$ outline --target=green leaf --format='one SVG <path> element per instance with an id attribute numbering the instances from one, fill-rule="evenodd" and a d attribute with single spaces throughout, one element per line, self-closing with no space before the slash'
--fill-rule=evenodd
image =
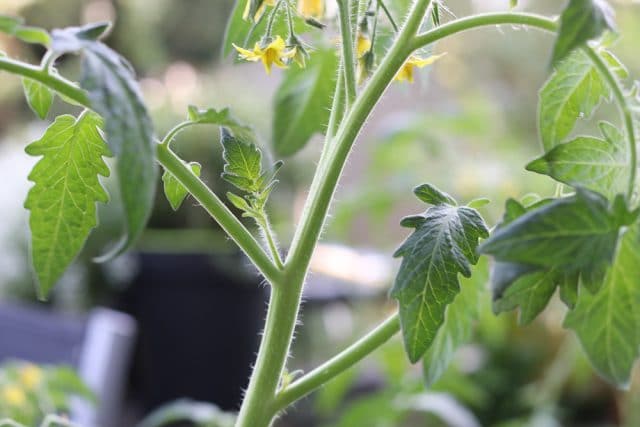
<path id="1" fill-rule="evenodd" d="M 248 142 L 252 142 L 256 140 L 255 134 L 252 128 L 240 122 L 233 117 L 229 109 L 225 108 L 219 111 L 213 108 L 207 109 L 200 109 L 192 105 L 188 107 L 188 119 L 194 123 L 207 124 L 212 124 L 228 128 L 239 138 Z"/>
<path id="2" fill-rule="evenodd" d="M 574 330 L 578 336 L 584 349 L 592 363 L 601 375 L 613 383 L 624 387 L 628 386 L 634 362 L 640 354 L 640 287 L 638 283 L 640 276 L 640 225 L 636 223 L 623 235 L 613 263 L 607 272 L 604 285 L 598 293 L 580 292 L 575 308 L 567 314 L 565 326 Z"/>
<path id="3" fill-rule="evenodd" d="M 17 28 L 23 25 L 24 21 L 21 17 L 16 17 L 4 15 L 0 14 L 0 32 L 12 35 Z"/>
<path id="4" fill-rule="evenodd" d="M 41 119 L 45 119 L 52 104 L 54 95 L 50 89 L 44 85 L 31 79 L 25 78 L 22 81 L 26 99 L 30 107 L 37 115 Z"/>
<path id="5" fill-rule="evenodd" d="M 525 169 L 538 173 L 547 175 L 558 181 L 574 186 L 582 186 L 603 194 L 611 196 L 624 192 L 628 178 L 629 163 L 624 135 L 615 126 L 603 121 L 599 126 L 605 139 L 583 136 L 579 137 L 569 142 L 557 145 L 543 156 L 527 165 Z"/>
<path id="6" fill-rule="evenodd" d="M 620 228 L 630 223 L 637 216 L 637 212 L 631 213 L 624 208 L 624 212 L 618 213 L 611 209 L 607 200 L 602 196 L 589 190 L 578 188 L 577 193 L 573 196 L 555 200 L 525 214 L 506 225 L 497 229 L 479 248 L 480 253 L 493 255 L 497 261 L 523 264 L 543 268 L 559 268 L 563 273 L 580 272 L 587 283 L 595 284 L 599 279 L 604 267 L 611 261 L 617 244 Z"/>
<path id="7" fill-rule="evenodd" d="M 416 197 L 425 203 L 433 205 L 446 204 L 453 206 L 457 206 L 457 202 L 450 195 L 446 193 L 441 191 L 430 184 L 424 184 L 419 186 L 414 189 L 414 193 Z"/>
<path id="8" fill-rule="evenodd" d="M 22 18 L 3 15 L 0 15 L 0 32 L 2 32 L 13 36 L 27 43 L 36 44 L 40 44 L 46 47 L 49 47 L 51 43 L 51 38 L 46 30 L 37 27 L 25 26 L 23 24 L 24 22 Z"/>
<path id="9" fill-rule="evenodd" d="M 127 234 L 111 252 L 103 256 L 101 260 L 108 259 L 121 253 L 130 247 L 137 239 L 144 229 L 153 206 L 158 171 L 155 161 L 155 144 L 152 122 L 145 106 L 131 66 L 115 52 L 100 42 L 85 41 L 83 53 L 81 87 L 88 92 L 92 108 L 104 118 L 107 142 L 118 159 L 117 168 L 121 199 L 123 204 L 127 227 Z"/>
<path id="10" fill-rule="evenodd" d="M 103 123 L 97 115 L 85 112 L 77 120 L 69 115 L 59 116 L 47 130 L 41 139 L 30 144 L 26 149 L 27 153 L 33 156 L 43 156 L 34 167 L 28 178 L 36 184 L 29 192 L 25 205 L 30 211 L 31 246 L 32 260 L 39 284 L 39 294 L 41 298 L 46 297 L 52 287 L 81 249 L 90 231 L 97 224 L 96 209 L 96 201 L 107 202 L 109 197 L 99 182 L 98 175 L 109 176 L 109 170 L 102 157 L 111 155 L 97 128 Z"/>
<path id="11" fill-rule="evenodd" d="M 482 259 L 473 270 L 471 278 L 461 278 L 461 290 L 446 310 L 444 322 L 438 331 L 433 343 L 426 352 L 423 358 L 423 367 L 425 382 L 428 387 L 437 381 L 444 373 L 453 359 L 457 349 L 470 340 L 472 333 L 473 326 L 479 316 L 479 303 L 485 291 L 485 287 L 488 277 L 488 268 L 486 259 Z"/>
<path id="12" fill-rule="evenodd" d="M 545 271 L 537 271 L 521 276 L 510 285 L 499 299 L 495 300 L 493 307 L 495 312 L 498 313 L 512 310 L 519 306 L 520 312 L 519 323 L 524 326 L 532 321 L 544 310 L 556 289 L 557 271 L 553 269 Z"/>
<path id="13" fill-rule="evenodd" d="M 555 71 L 540 92 L 539 101 L 539 127 L 540 135 L 545 152 L 550 150 L 563 141 L 567 137 L 574 127 L 578 118 L 589 118 L 602 100 L 610 98 L 610 90 L 606 83 L 585 53 L 581 51 L 576 51 L 558 65 Z"/>
<path id="14" fill-rule="evenodd" d="M 272 138 L 275 153 L 280 156 L 290 156 L 302 149 L 314 134 L 323 132 L 329 120 L 332 98 L 335 87 L 338 62 L 334 50 L 330 49 L 316 50 L 311 57 L 306 68 L 291 67 L 286 73 L 282 83 L 275 94 L 275 109 Z"/>
<path id="15" fill-rule="evenodd" d="M 181 205 L 188 194 L 187 190 L 169 171 L 165 171 L 162 177 L 162 179 L 164 186 L 164 193 L 174 211 L 178 210 Z M 194 174 L 199 177 L 201 173 L 201 165 L 195 161 L 188 164 Z"/>
<path id="16" fill-rule="evenodd" d="M 452 302 L 460 290 L 458 272 L 468 278 L 471 274 L 470 264 L 475 264 L 478 260 L 476 253 L 478 239 L 488 235 L 488 231 L 478 212 L 467 207 L 456 207 L 442 203 L 428 209 L 421 217 L 413 216 L 410 223 L 415 229 L 414 233 L 404 242 L 394 255 L 403 257 L 402 263 L 394 284 L 391 295 L 399 301 L 400 317 L 406 351 L 412 363 L 417 362 L 431 345 L 444 319 L 446 307 Z"/>
<path id="17" fill-rule="evenodd" d="M 223 179 L 229 182 L 241 190 L 251 193 L 260 191 L 261 187 L 260 179 L 262 174 L 262 155 L 260 150 L 253 143 L 249 143 L 233 136 L 228 129 L 223 127 L 221 130 L 221 143 L 223 147 L 224 171 L 222 175 Z"/>
<path id="18" fill-rule="evenodd" d="M 615 31 L 614 9 L 604 0 L 571 0 L 563 12 L 560 19 L 560 26 L 552 57 L 552 63 L 557 63 L 566 57 L 577 48 L 583 46 L 589 41 L 597 38 L 603 34 L 607 30 Z"/>
<path id="19" fill-rule="evenodd" d="M 233 427 L 236 417 L 232 414 L 224 412 L 214 405 L 209 403 L 199 402 L 186 399 L 181 399 L 161 406 L 146 417 L 139 425 L 139 427 L 156 427 L 165 426 L 187 421 L 196 426 L 207 427 Z"/>

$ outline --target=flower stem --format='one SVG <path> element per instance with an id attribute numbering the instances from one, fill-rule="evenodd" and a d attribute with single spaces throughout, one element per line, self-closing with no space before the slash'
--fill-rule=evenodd
<path id="1" fill-rule="evenodd" d="M 356 96 L 356 84 L 355 59 L 353 41 L 353 31 L 351 23 L 350 14 L 349 0 L 337 0 L 341 35 L 342 57 L 342 63 L 344 74 L 344 82 L 346 93 L 346 100 L 347 110 L 353 103 Z"/>

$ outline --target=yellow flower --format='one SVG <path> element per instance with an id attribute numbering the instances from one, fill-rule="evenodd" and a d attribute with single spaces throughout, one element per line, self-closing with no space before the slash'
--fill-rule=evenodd
<path id="1" fill-rule="evenodd" d="M 299 13 L 305 17 L 317 18 L 321 18 L 324 16 L 325 8 L 325 0 L 298 0 L 298 9 Z"/>
<path id="2" fill-rule="evenodd" d="M 277 0 L 247 0 L 244 12 L 243 13 L 243 19 L 245 20 L 257 22 L 262 16 L 267 6 L 275 6 Z M 255 10 L 253 16 L 250 16 L 253 7 Z"/>
<path id="3" fill-rule="evenodd" d="M 371 39 L 366 35 L 362 33 L 359 33 L 357 38 L 357 42 L 356 49 L 357 58 L 362 58 L 366 53 L 370 51 L 371 47 Z"/>
<path id="4" fill-rule="evenodd" d="M 19 387 L 15 385 L 5 385 L 0 393 L 3 402 L 10 406 L 22 406 L 26 401 L 26 396 L 23 390 Z"/>
<path id="5" fill-rule="evenodd" d="M 256 43 L 252 51 L 239 47 L 234 44 L 234 48 L 238 51 L 241 58 L 253 62 L 262 61 L 263 64 L 267 73 L 270 74 L 272 65 L 275 65 L 281 68 L 287 68 L 287 64 L 283 61 L 294 57 L 296 53 L 296 48 L 288 49 L 287 48 L 283 39 L 279 35 L 274 40 L 265 47 L 260 43 Z"/>
<path id="6" fill-rule="evenodd" d="M 417 56 L 413 55 L 406 61 L 396 75 L 394 80 L 399 81 L 407 81 L 411 83 L 414 81 L 414 68 L 422 68 L 432 64 L 445 55 L 444 53 L 438 55 L 434 55 L 424 59 Z"/>
<path id="7" fill-rule="evenodd" d="M 42 370 L 37 366 L 32 364 L 28 364 L 20 369 L 19 374 L 19 378 L 22 385 L 28 390 L 32 390 L 38 386 L 42 380 Z"/>

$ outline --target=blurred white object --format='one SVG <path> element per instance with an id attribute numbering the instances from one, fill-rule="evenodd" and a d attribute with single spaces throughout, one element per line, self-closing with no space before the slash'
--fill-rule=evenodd
<path id="1" fill-rule="evenodd" d="M 92 311 L 89 317 L 79 361 L 78 374 L 96 395 L 98 404 L 95 406 L 88 402 L 79 400 L 75 401 L 72 407 L 72 419 L 80 425 L 90 427 L 117 427 L 126 389 L 129 367 L 136 336 L 136 323 L 133 318 L 125 314 L 111 310 L 99 308 Z"/>

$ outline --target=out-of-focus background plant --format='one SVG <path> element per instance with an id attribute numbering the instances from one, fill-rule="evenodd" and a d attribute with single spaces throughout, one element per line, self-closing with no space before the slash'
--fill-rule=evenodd
<path id="1" fill-rule="evenodd" d="M 312 276 L 306 290 L 307 309 L 295 343 L 295 366 L 306 371 L 344 346 L 390 308 L 386 295 L 395 268 L 390 255 L 406 233 L 397 225 L 400 217 L 418 206 L 410 190 L 418 182 L 432 182 L 464 201 L 488 194 L 492 201 L 481 212 L 494 225 L 506 197 L 522 198 L 534 189 L 544 197 L 556 191 L 550 179 L 523 170 L 524 164 L 541 154 L 536 129 L 537 92 L 548 74 L 548 54 L 552 40 L 543 34 L 516 27 L 502 27 L 446 40 L 438 49 L 448 53 L 412 86 L 394 85 L 365 128 L 356 156 L 349 163 L 323 244 L 312 262 Z M 116 390 L 123 403 L 112 425 L 130 426 L 151 410 L 180 397 L 212 402 L 226 410 L 236 410 L 257 345 L 258 329 L 264 313 L 264 291 L 255 286 L 258 279 L 206 214 L 188 201 L 177 213 L 160 196 L 150 224 L 135 253 L 104 264 L 91 263 L 121 226 L 119 213 L 103 206 L 100 215 L 102 227 L 91 236 L 87 249 L 57 287 L 47 305 L 36 302 L 27 253 L 27 212 L 21 207 L 30 184 L 26 176 L 34 160 L 24 154 L 24 146 L 42 135 L 44 124 L 34 120 L 23 99 L 20 80 L 0 75 L 0 306 L 46 309 L 52 323 L 60 322 L 63 337 L 76 328 L 83 337 L 98 323 L 89 313 L 94 306 L 107 306 L 129 314 L 137 326 L 135 347 L 121 367 L 127 382 Z M 421 368 L 409 366 L 400 344 L 395 341 L 300 404 L 279 421 L 281 426 L 640 426 L 640 378 L 636 378 L 626 393 L 616 391 L 596 376 L 580 352 L 576 339 L 561 328 L 563 305 L 555 304 L 530 326 L 518 328 L 516 313 L 494 317 L 486 294 L 473 341 L 459 351 L 451 368 L 425 392 Z M 50 28 L 111 19 L 116 24 L 107 42 L 131 61 L 140 76 L 142 89 L 160 135 L 182 118 L 189 104 L 218 107 L 230 106 L 237 116 L 255 125 L 258 135 L 271 135 L 272 100 L 279 83 L 279 72 L 267 77 L 257 65 L 234 66 L 220 54 L 226 20 L 233 6 L 232 0 L 64 0 L 58 1 L 0 0 L 0 13 L 21 15 L 31 24 Z M 66 411 L 65 400 L 57 400 L 61 392 L 84 393 L 83 389 L 58 387 L 57 379 L 68 371 L 10 363 L 0 373 L 0 419 L 6 415 L 31 426 L 46 412 Z M 290 161 L 280 175 L 279 192 L 274 193 L 272 220 L 283 241 L 291 240 L 283 226 L 297 219 L 320 147 L 319 142 L 310 144 Z M 228 189 L 219 178 L 222 166 L 217 135 L 208 128 L 185 131 L 179 147 L 181 156 L 201 162 L 203 178 L 221 195 Z M 640 7 L 630 0 L 615 2 L 622 38 L 613 49 L 636 77 L 640 72 L 637 42 L 640 38 Z M 452 15 L 507 9 L 508 0 L 448 0 Z M 37 58 L 41 52 L 0 35 L 0 50 L 22 59 Z M 27 370 L 47 378 L 46 394 L 53 408 L 43 407 L 41 395 L 23 381 Z M 519 9 L 555 14 L 563 6 L 555 0 L 519 1 Z M 42 362 L 82 363 L 81 349 L 65 358 L 44 345 Z M 9 356 L 11 344 L 0 334 L 0 358 Z M 79 64 L 65 58 L 61 67 L 73 76 Z M 27 315 L 21 313 L 0 319 L 8 324 Z M 88 385 L 107 384 L 89 375 Z M 57 102 L 54 114 L 69 107 Z"/>

